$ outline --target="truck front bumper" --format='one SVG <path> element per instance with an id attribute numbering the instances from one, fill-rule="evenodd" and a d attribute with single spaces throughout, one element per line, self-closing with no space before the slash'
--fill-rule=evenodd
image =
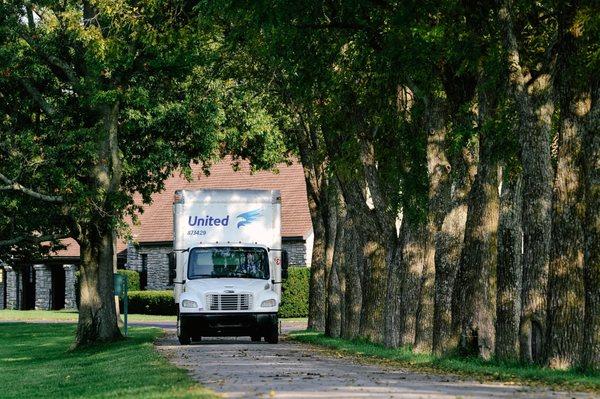
<path id="1" fill-rule="evenodd" d="M 277 313 L 180 313 L 181 328 L 185 330 L 192 336 L 245 336 L 258 335 L 263 336 L 268 334 L 274 326 L 277 326 Z"/>

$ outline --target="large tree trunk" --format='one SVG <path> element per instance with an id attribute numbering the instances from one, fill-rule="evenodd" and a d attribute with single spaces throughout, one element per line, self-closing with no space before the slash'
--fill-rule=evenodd
<path id="1" fill-rule="evenodd" d="M 120 338 L 121 334 L 117 325 L 117 316 L 115 311 L 113 281 L 113 236 L 112 229 L 106 225 L 102 230 L 97 226 L 91 225 L 82 227 L 81 235 L 79 239 L 81 264 L 79 317 L 76 338 L 76 346 L 83 346 L 99 342 L 107 342 Z"/>
<path id="2" fill-rule="evenodd" d="M 546 297 L 551 227 L 552 169 L 551 164 L 550 141 L 551 118 L 554 108 L 550 90 L 550 78 L 547 74 L 539 76 L 529 87 L 529 94 L 526 85 L 527 75 L 523 70 L 517 41 L 513 26 L 513 8 L 512 1 L 506 0 L 499 14 L 504 32 L 504 39 L 509 70 L 509 95 L 513 98 L 518 114 L 518 122 L 515 127 L 521 142 L 521 161 L 523 169 L 523 211 L 522 218 L 524 250 L 523 259 L 523 276 L 521 300 L 522 304 L 519 332 L 521 361 L 528 362 L 541 362 L 546 311 Z"/>
<path id="3" fill-rule="evenodd" d="M 330 203 L 332 199 L 328 192 L 328 182 L 324 172 L 324 165 L 312 165 L 309 156 L 305 154 L 302 158 L 308 158 L 303 165 L 308 195 L 308 202 L 314 237 L 309 288 L 309 305 L 308 328 L 318 331 L 324 331 L 326 322 L 327 296 L 327 273 L 330 268 L 332 259 L 331 230 L 331 211 L 332 207 Z"/>
<path id="4" fill-rule="evenodd" d="M 85 221 L 78 225 L 79 230 L 77 240 L 80 246 L 81 271 L 79 315 L 75 347 L 79 347 L 98 342 L 105 342 L 121 338 L 121 334 L 118 328 L 115 302 L 113 277 L 114 269 L 114 224 L 119 215 L 112 201 L 121 188 L 122 168 L 121 154 L 118 147 L 118 125 L 119 103 L 97 107 L 103 121 L 103 130 L 98 134 L 97 151 L 98 156 L 90 175 L 94 182 L 99 195 L 97 202 L 103 209 L 99 212 L 94 211 L 88 216 L 92 221 Z"/>
<path id="5" fill-rule="evenodd" d="M 492 282 L 496 270 L 497 254 L 497 234 L 499 211 L 498 168 L 493 151 L 493 143 L 486 133 L 482 132 L 479 136 L 479 163 L 477 173 L 468 200 L 468 212 L 459 272 L 454 288 L 456 301 L 453 307 L 453 316 L 460 327 L 460 338 L 459 347 L 462 353 L 477 355 L 488 360 L 494 352 L 495 334 L 494 324 L 495 306 L 495 294 Z M 484 125 L 491 113 L 490 99 L 486 97 L 487 93 L 480 93 L 480 129 L 484 130 Z"/>
<path id="6" fill-rule="evenodd" d="M 424 223 L 417 221 L 415 216 L 406 213 L 403 217 L 400 233 L 400 254 L 398 262 L 399 266 L 399 272 L 397 277 L 399 280 L 399 290 L 397 299 L 398 303 L 396 328 L 397 338 L 396 346 L 405 346 L 414 345 L 416 336 L 417 318 L 421 288 L 422 276 L 425 258 L 425 230 Z"/>
<path id="7" fill-rule="evenodd" d="M 471 148 L 464 148 L 461 154 L 453 164 L 452 185 L 452 196 L 444 217 L 441 228 L 435 239 L 436 250 L 435 255 L 434 319 L 433 332 L 433 352 L 437 355 L 443 355 L 455 349 L 458 344 L 458 337 L 452 325 L 452 300 L 454 283 L 459 266 L 464 237 L 465 227 L 467 216 L 467 200 L 476 171 L 476 155 Z"/>
<path id="8" fill-rule="evenodd" d="M 582 368 L 590 370 L 600 370 L 600 86 L 599 82 L 595 81 L 594 95 L 592 101 L 592 108 L 586 134 L 584 155 L 584 174 L 586 213 L 584 226 L 585 246 L 584 269 L 585 301 L 584 332 L 584 345 L 582 349 Z"/>
<path id="9" fill-rule="evenodd" d="M 418 303 L 415 316 L 416 323 L 415 328 L 414 350 L 417 352 L 431 352 L 432 348 L 434 300 L 434 286 L 435 270 L 434 259 L 435 253 L 433 229 L 429 220 L 420 230 L 418 246 L 422 247 L 422 270 L 418 294 Z"/>
<path id="10" fill-rule="evenodd" d="M 382 342 L 386 293 L 387 265 L 386 238 L 383 234 L 375 215 L 375 211 L 368 207 L 364 194 L 364 190 L 354 176 L 348 176 L 346 171 L 341 171 L 338 176 L 349 218 L 353 220 L 353 225 L 356 230 L 357 236 L 361 251 L 359 255 L 364 261 L 364 275 L 362 287 L 362 298 L 361 317 L 359 331 L 361 337 L 374 342 Z"/>
<path id="11" fill-rule="evenodd" d="M 360 248 L 360 242 L 353 221 L 350 217 L 346 217 L 343 227 L 343 247 L 341 250 L 344 254 L 343 268 L 345 285 L 344 298 L 343 302 L 345 307 L 344 311 L 345 315 L 341 333 L 342 338 L 347 339 L 353 339 L 359 336 L 359 330 L 362 305 L 362 282 L 363 278 L 362 273 L 364 269 L 362 254 Z"/>
<path id="12" fill-rule="evenodd" d="M 515 360 L 519 358 L 519 327 L 521 310 L 522 256 L 522 240 L 521 215 L 522 195 L 521 191 L 522 183 L 521 176 L 517 174 L 504 179 L 502 189 L 498 238 L 497 292 L 496 325 L 496 358 L 502 360 Z"/>
<path id="13" fill-rule="evenodd" d="M 551 367 L 563 369 L 576 365 L 582 349 L 583 337 L 583 320 L 584 298 L 583 272 L 584 242 L 581 209 L 582 189 L 580 167 L 578 163 L 581 150 L 581 126 L 576 114 L 563 119 L 560 133 L 559 154 L 555 181 L 552 223 L 553 235 L 549 277 L 548 316 L 548 359 Z"/>
<path id="14" fill-rule="evenodd" d="M 523 168 L 523 199 L 522 204 L 523 250 L 523 276 L 521 300 L 522 305 L 519 335 L 521 360 L 528 363 L 543 361 L 543 352 L 546 322 L 546 306 L 551 230 L 552 174 L 550 140 L 551 116 L 554 108 L 549 93 L 549 77 L 546 75 L 540 78 L 530 87 L 534 91 L 532 100 L 537 118 L 535 122 L 525 123 L 521 121 L 522 130 L 519 135 L 521 139 L 521 161 Z M 521 120 L 527 118 L 532 119 L 533 115 L 522 115 Z"/>
<path id="15" fill-rule="evenodd" d="M 578 365 L 583 347 L 584 319 L 584 291 L 583 274 L 584 242 L 583 222 L 584 214 L 581 156 L 585 119 L 590 106 L 588 93 L 578 91 L 576 77 L 577 40 L 575 36 L 578 28 L 575 19 L 575 4 L 565 4 L 565 8 L 559 10 L 559 30 L 555 88 L 560 108 L 559 137 L 558 157 L 554 185 L 552 212 L 552 239 L 549 272 L 547 330 L 547 352 L 548 362 L 551 367 L 562 369 Z"/>
<path id="16" fill-rule="evenodd" d="M 344 297 L 344 293 L 342 286 L 344 279 L 344 264 L 345 260 L 344 247 L 344 226 L 346 217 L 346 213 L 340 198 L 336 211 L 336 221 L 337 225 L 335 229 L 336 235 L 335 237 L 334 252 L 331 269 L 328 274 L 327 287 L 327 316 L 325 330 L 326 335 L 332 337 L 340 337 L 343 323 Z"/>

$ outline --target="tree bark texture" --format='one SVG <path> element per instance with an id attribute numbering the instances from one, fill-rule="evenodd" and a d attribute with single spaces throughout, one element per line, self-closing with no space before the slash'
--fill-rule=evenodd
<path id="1" fill-rule="evenodd" d="M 553 368 L 563 369 L 578 365 L 583 348 L 584 318 L 584 284 L 583 280 L 584 240 L 583 222 L 585 213 L 583 199 L 584 188 L 582 181 L 583 172 L 581 159 L 586 117 L 590 106 L 590 95 L 584 91 L 578 90 L 575 78 L 577 50 L 575 11 L 571 4 L 566 4 L 559 11 L 558 45 L 554 88 L 560 110 L 558 156 L 553 191 L 552 218 L 552 239 L 549 272 L 547 330 L 547 354 L 548 364 Z"/>
<path id="2" fill-rule="evenodd" d="M 454 287 L 455 304 L 453 308 L 453 318 L 460 327 L 460 335 L 459 348 L 462 353 L 477 355 L 484 359 L 489 359 L 494 352 L 495 334 L 494 324 L 495 306 L 495 295 L 492 280 L 495 275 L 497 258 L 497 233 L 499 213 L 498 174 L 497 163 L 494 159 L 491 139 L 484 132 L 479 138 L 479 163 L 477 173 L 468 200 L 468 212 L 465 230 L 464 243 L 461 255 L 460 268 Z M 479 102 L 482 121 L 486 120 L 488 109 L 483 100 Z"/>
<path id="3" fill-rule="evenodd" d="M 434 230 L 431 225 L 431 221 L 427 221 L 427 223 L 419 229 L 418 236 L 419 243 L 417 245 L 421 247 L 422 259 L 423 264 L 421 277 L 419 285 L 417 310 L 415 316 L 416 321 L 415 330 L 414 351 L 424 353 L 431 352 L 432 348 L 433 322 L 433 302 L 435 270 L 434 259 L 435 255 L 434 238 L 432 232 Z"/>
<path id="4" fill-rule="evenodd" d="M 544 73 L 527 86 L 528 77 L 523 69 L 517 41 L 513 26 L 513 5 L 511 0 L 506 0 L 499 13 L 502 24 L 509 71 L 509 96 L 513 99 L 518 115 L 518 122 L 515 127 L 521 144 L 521 162 L 523 169 L 523 201 L 522 218 L 524 250 L 523 259 L 522 306 L 519 331 L 520 349 L 520 357 L 523 362 L 529 363 L 542 361 L 542 353 L 545 325 L 551 226 L 552 176 L 550 139 L 551 119 L 554 109 L 549 75 Z"/>
<path id="5" fill-rule="evenodd" d="M 346 217 L 343 226 L 343 247 L 341 250 L 344 254 L 343 270 L 345 284 L 344 299 L 344 311 L 345 315 L 341 333 L 342 338 L 347 339 L 353 339 L 359 336 L 359 332 L 362 304 L 362 273 L 364 269 L 364 262 L 360 246 L 360 241 L 354 225 L 354 221 L 350 217 Z"/>
<path id="6" fill-rule="evenodd" d="M 586 210 L 584 227 L 585 245 L 584 268 L 584 284 L 585 288 L 584 343 L 582 354 L 582 368 L 589 370 L 600 370 L 600 84 L 596 80 L 592 100 L 592 108 L 586 133 L 584 156 L 584 175 Z"/>
<path id="7" fill-rule="evenodd" d="M 452 174 L 451 201 L 447 205 L 440 231 L 436 234 L 434 303 L 433 352 L 437 355 L 443 355 L 455 349 L 458 344 L 458 337 L 452 323 L 452 303 L 453 289 L 460 262 L 460 257 L 462 249 L 467 215 L 467 200 L 476 171 L 476 154 L 473 148 L 464 148 L 461 153 L 453 162 Z"/>
<path id="8" fill-rule="evenodd" d="M 583 230 L 581 169 L 579 163 L 579 158 L 581 151 L 581 122 L 575 114 L 563 119 L 561 124 L 558 161 L 554 189 L 552 224 L 553 235 L 549 277 L 548 316 L 548 361 L 551 367 L 563 369 L 577 364 L 583 341 L 583 328 L 584 291 L 583 278 L 584 237 Z M 579 108 L 582 104 L 574 106 Z"/>
<path id="9" fill-rule="evenodd" d="M 102 118 L 103 128 L 98 135 L 98 157 L 90 173 L 99 195 L 98 202 L 102 208 L 101 212 L 91 212 L 91 221 L 86 221 L 78 224 L 77 240 L 80 246 L 81 272 L 79 317 L 76 336 L 75 347 L 119 339 L 121 334 L 117 324 L 117 318 L 113 287 L 114 257 L 114 229 L 111 217 L 116 217 L 111 196 L 116 195 L 121 186 L 122 168 L 121 154 L 117 145 L 119 103 L 98 107 Z"/>
<path id="10" fill-rule="evenodd" d="M 327 274 L 330 269 L 333 256 L 333 247 L 332 242 L 334 238 L 332 228 L 336 215 L 331 211 L 335 209 L 336 196 L 331 196 L 329 182 L 325 170 L 325 163 L 313 163 L 306 152 L 301 150 L 301 158 L 303 162 L 304 172 L 307 189 L 308 202 L 313 228 L 314 239 L 309 287 L 309 307 L 308 328 L 318 331 L 325 331 L 327 304 Z"/>
<path id="11" fill-rule="evenodd" d="M 500 215 L 498 235 L 497 295 L 496 306 L 496 339 L 495 350 L 496 358 L 500 360 L 517 360 L 519 356 L 519 330 L 521 310 L 522 270 L 522 230 L 521 226 L 522 182 L 520 174 L 510 176 L 503 181 L 500 205 Z"/>
<path id="12" fill-rule="evenodd" d="M 331 247 L 335 248 L 332 260 L 332 267 L 328 274 L 327 299 L 327 316 L 325 330 L 326 335 L 332 337 L 340 337 L 343 325 L 344 311 L 344 292 L 342 289 L 342 284 L 344 280 L 344 264 L 345 260 L 344 247 L 344 231 L 343 227 L 345 223 L 346 213 L 342 204 L 338 203 L 336 210 L 336 221 L 337 225 L 335 229 L 336 233 L 335 240 L 335 244 Z"/>
<path id="13" fill-rule="evenodd" d="M 411 215 L 406 214 L 403 218 L 400 231 L 401 255 L 399 261 L 399 271 L 398 314 L 397 328 L 398 342 L 398 346 L 405 346 L 414 345 L 416 336 L 417 319 L 417 315 L 421 290 L 422 276 L 424 265 L 426 238 L 424 222 L 420 222 Z"/>

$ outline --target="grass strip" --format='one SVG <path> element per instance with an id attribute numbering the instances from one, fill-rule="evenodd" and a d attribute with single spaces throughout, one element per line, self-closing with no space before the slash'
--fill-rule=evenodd
<path id="1" fill-rule="evenodd" d="M 82 397 L 95 398 L 216 398 L 217 396 L 194 382 L 183 369 L 176 368 L 157 353 L 153 346 L 153 341 L 162 334 L 162 329 L 147 327 L 136 327 L 131 329 L 131 336 L 119 342 L 101 345 L 73 351 L 68 350 L 74 339 L 75 325 L 62 323 L 42 324 L 18 323 L 1 323 L 0 331 L 0 384 L 3 388 L 0 396 L 4 399 L 41 397 L 70 398 Z"/>
<path id="2" fill-rule="evenodd" d="M 401 348 L 393 349 L 361 340 L 348 340 L 326 337 L 324 334 L 308 330 L 291 332 L 289 336 L 292 340 L 327 348 L 335 351 L 339 355 L 354 356 L 360 359 L 365 359 L 370 362 L 405 368 L 420 371 L 448 373 L 489 381 L 498 381 L 532 385 L 545 385 L 555 389 L 575 390 L 595 392 L 600 392 L 600 373 L 585 373 L 574 370 L 556 370 L 535 366 L 528 366 L 517 363 L 499 362 L 494 360 L 486 361 L 477 358 L 437 357 L 431 355 L 415 353 L 409 348 Z"/>

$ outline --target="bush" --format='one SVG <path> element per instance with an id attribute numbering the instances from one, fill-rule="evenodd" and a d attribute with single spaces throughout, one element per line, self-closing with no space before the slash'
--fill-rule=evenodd
<path id="1" fill-rule="evenodd" d="M 139 291 L 140 289 L 140 277 L 139 272 L 138 272 L 134 270 L 128 270 L 122 269 L 117 271 L 118 274 L 125 276 L 127 276 L 128 280 L 128 291 Z"/>
<path id="2" fill-rule="evenodd" d="M 129 291 L 128 296 L 128 313 L 137 314 L 162 315 L 177 315 L 177 308 L 174 299 L 173 291 Z M 123 311 L 123 305 L 121 300 L 121 311 Z"/>
<path id="3" fill-rule="evenodd" d="M 306 267 L 290 267 L 288 277 L 284 282 L 282 288 L 282 295 L 281 304 L 279 308 L 279 317 L 283 318 L 298 317 L 308 317 L 308 303 L 309 289 L 310 269 Z"/>

